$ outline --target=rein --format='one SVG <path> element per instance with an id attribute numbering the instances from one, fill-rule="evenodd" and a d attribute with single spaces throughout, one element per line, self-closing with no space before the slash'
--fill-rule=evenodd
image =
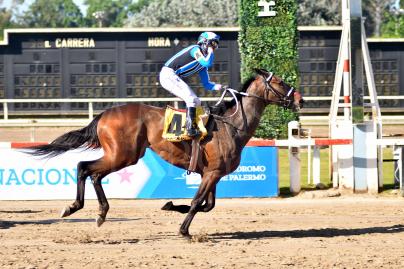
<path id="1" fill-rule="evenodd" d="M 285 109 L 289 106 L 292 101 L 289 97 L 296 91 L 292 86 L 286 95 L 279 92 L 279 91 L 272 87 L 270 83 L 273 77 L 273 73 L 271 71 L 266 79 L 264 76 L 265 82 L 265 90 L 269 92 L 269 91 L 275 94 L 278 98 L 278 100 L 269 100 L 263 97 L 259 96 L 255 94 L 245 92 L 241 92 L 228 87 L 225 88 L 219 100 L 214 106 L 218 106 L 223 100 L 227 92 L 231 94 L 233 99 L 236 101 L 236 108 L 235 112 L 228 116 L 224 116 L 212 115 L 216 118 L 221 119 L 227 119 L 233 117 L 238 112 L 239 108 L 239 102 L 237 99 L 236 94 L 241 95 L 247 97 L 253 97 L 264 101 L 269 104 L 281 104 Z M 251 85 L 246 89 L 246 92 L 248 89 Z"/>

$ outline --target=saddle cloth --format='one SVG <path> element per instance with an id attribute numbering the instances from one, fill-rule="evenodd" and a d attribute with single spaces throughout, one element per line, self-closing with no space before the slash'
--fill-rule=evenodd
<path id="1" fill-rule="evenodd" d="M 167 106 L 165 113 L 164 128 L 162 137 L 168 141 L 173 142 L 178 142 L 186 140 L 190 140 L 193 138 L 189 136 L 188 137 L 185 126 L 186 120 L 186 111 L 184 110 L 176 109 L 170 106 Z M 198 128 L 201 133 L 200 141 L 208 134 L 205 125 L 208 119 L 208 115 L 207 115 L 202 107 L 197 107 L 196 112 L 196 119 Z"/>

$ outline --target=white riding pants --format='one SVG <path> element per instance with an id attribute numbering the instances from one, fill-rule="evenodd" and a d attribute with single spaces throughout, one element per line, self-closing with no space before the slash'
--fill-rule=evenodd
<path id="1" fill-rule="evenodd" d="M 159 80 L 160 78 L 160 85 L 171 93 L 180 98 L 185 102 L 187 107 L 196 107 L 201 105 L 201 101 L 192 90 L 179 76 L 175 74 L 174 70 L 168 67 L 163 67 L 160 73 Z"/>

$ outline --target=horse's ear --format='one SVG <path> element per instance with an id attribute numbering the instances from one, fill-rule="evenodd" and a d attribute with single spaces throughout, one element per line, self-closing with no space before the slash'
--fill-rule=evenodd
<path id="1" fill-rule="evenodd" d="M 265 76 L 265 77 L 269 75 L 269 72 L 268 71 L 264 69 L 260 69 L 256 68 L 255 71 L 256 73 L 260 75 Z"/>

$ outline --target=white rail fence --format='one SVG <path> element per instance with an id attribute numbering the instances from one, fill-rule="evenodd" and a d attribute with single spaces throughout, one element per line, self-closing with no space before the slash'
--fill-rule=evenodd
<path id="1" fill-rule="evenodd" d="M 87 98 L 89 99 L 82 98 L 66 99 L 68 98 L 60 99 L 3 99 L 0 101 L 3 105 L 3 118 L 0 122 L 4 125 L 11 124 L 23 124 L 27 122 L 32 122 L 32 120 L 29 121 L 25 120 L 13 119 L 9 119 L 9 110 L 8 108 L 9 104 L 18 103 L 88 103 L 88 113 L 87 117 L 90 121 L 94 116 L 94 103 L 102 103 L 109 102 L 113 103 L 148 102 L 175 102 L 176 105 L 181 99 L 177 98 L 173 98 L 169 97 L 170 98 Z M 331 101 L 332 96 L 319 96 L 317 97 L 303 97 L 307 101 Z M 404 100 L 404 96 L 378 96 L 378 100 Z M 218 101 L 220 97 L 202 97 L 201 100 L 204 101 Z M 403 115 L 397 116 L 393 116 L 395 120 L 399 121 L 404 122 L 404 112 Z M 326 121 L 328 118 L 328 116 L 313 116 L 316 117 L 323 117 Z M 370 100 L 369 96 L 365 96 L 365 100 Z M 80 122 L 84 122 L 81 118 Z M 310 121 L 310 116 L 308 118 Z M 63 119 L 64 121 L 67 119 Z"/>
<path id="2" fill-rule="evenodd" d="M 143 102 L 177 102 L 182 100 L 174 97 L 172 98 L 86 98 L 88 99 L 80 98 L 82 99 L 77 98 L 67 99 L 68 98 L 60 99 L 4 99 L 0 101 L 3 103 L 3 117 L 4 121 L 9 120 L 8 104 L 17 103 L 88 103 L 88 119 L 92 119 L 94 116 L 94 111 L 93 104 L 96 103 L 109 103 L 107 102 L 116 103 Z M 220 97 L 204 97 L 199 99 L 203 101 L 217 101 Z"/>

